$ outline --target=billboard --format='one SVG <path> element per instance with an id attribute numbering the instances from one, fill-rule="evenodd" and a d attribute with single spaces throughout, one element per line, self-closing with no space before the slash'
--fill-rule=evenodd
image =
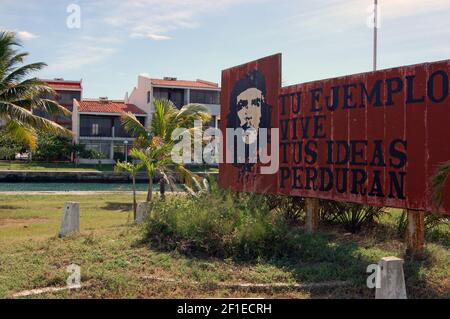
<path id="1" fill-rule="evenodd" d="M 237 102 L 233 89 L 243 76 L 257 71 L 264 78 L 266 100 L 271 106 L 270 127 L 278 129 L 277 141 L 269 136 L 268 149 L 274 149 L 270 144 L 278 143 L 278 170 L 272 174 L 262 174 L 257 170 L 242 170 L 242 164 L 224 162 L 220 167 L 220 186 L 240 191 L 268 192 L 297 196 L 346 201 L 378 206 L 396 207 L 435 212 L 450 213 L 450 185 L 445 186 L 443 203 L 438 207 L 432 202 L 432 190 L 431 179 L 439 165 L 450 160 L 450 60 L 401 67 L 281 87 L 281 55 L 276 55 L 223 71 L 222 78 L 221 131 L 237 126 L 226 120 L 236 108 L 231 106 Z M 223 143 L 223 153 L 230 152 L 230 143 Z M 236 173 L 240 170 L 245 179 L 236 179 Z M 246 117 L 260 117 L 258 110 Z M 252 165 L 258 167 L 259 163 Z"/>

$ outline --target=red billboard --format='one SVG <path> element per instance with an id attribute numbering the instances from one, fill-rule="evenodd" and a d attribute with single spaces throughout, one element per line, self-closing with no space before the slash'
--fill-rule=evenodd
<path id="1" fill-rule="evenodd" d="M 438 207 L 432 202 L 432 190 L 431 179 L 439 165 L 450 160 L 450 87 L 449 80 L 450 60 L 389 69 L 281 87 L 281 55 L 276 55 L 223 71 L 222 77 L 221 128 L 224 137 L 226 128 L 237 127 L 229 119 L 236 110 L 246 109 L 238 119 L 238 125 L 246 121 L 260 124 L 268 121 L 253 120 L 264 114 L 255 108 L 250 112 L 248 106 L 240 107 L 233 90 L 241 78 L 256 71 L 264 79 L 265 89 L 263 98 L 271 107 L 269 126 L 279 130 L 278 142 L 279 168 L 274 174 L 262 174 L 257 168 L 264 164 L 257 162 L 251 170 L 244 169 L 242 165 L 225 161 L 220 167 L 220 186 L 240 191 L 268 192 L 298 196 L 346 201 L 378 206 L 396 207 L 435 212 L 450 213 L 450 185 L 445 185 L 443 203 Z M 266 145 L 269 150 L 275 141 L 272 132 Z M 224 154 L 230 151 L 230 143 L 223 143 Z"/>

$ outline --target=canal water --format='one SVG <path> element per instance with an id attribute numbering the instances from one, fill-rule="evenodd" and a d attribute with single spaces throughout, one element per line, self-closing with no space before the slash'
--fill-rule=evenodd
<path id="1" fill-rule="evenodd" d="M 0 183 L 0 192 L 27 192 L 34 191 L 38 192 L 47 191 L 56 191 L 60 192 L 69 191 L 132 191 L 132 185 L 125 183 L 66 183 L 30 182 L 24 183 L 18 182 L 20 183 Z M 136 186 L 137 191 L 147 191 L 148 185 L 144 183 L 138 183 Z M 156 184 L 152 186 L 155 191 L 159 191 L 159 184 Z M 175 190 L 180 191 L 183 190 L 181 185 L 177 185 Z M 169 191 L 170 190 L 167 186 L 165 190 Z"/>

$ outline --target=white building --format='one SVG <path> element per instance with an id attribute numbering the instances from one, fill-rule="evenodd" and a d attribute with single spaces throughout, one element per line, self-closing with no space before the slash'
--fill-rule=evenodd
<path id="1" fill-rule="evenodd" d="M 125 96 L 125 102 L 133 104 L 145 111 L 148 115 L 148 121 L 154 111 L 153 106 L 153 99 L 166 99 L 171 101 L 179 108 L 190 103 L 194 103 L 203 104 L 207 106 L 212 117 L 212 121 L 210 126 L 218 127 L 218 123 L 220 119 L 220 89 L 219 84 L 202 80 L 197 80 L 193 81 L 187 80 L 179 80 L 176 78 L 166 77 L 162 79 L 153 79 L 146 75 L 139 75 L 137 87 L 132 90 L 131 94 Z"/>
<path id="2" fill-rule="evenodd" d="M 109 100 L 106 98 L 98 99 L 84 99 L 80 101 L 74 100 L 72 115 L 72 124 L 74 137 L 74 141 L 84 145 L 87 150 L 92 150 L 102 154 L 102 163 L 115 163 L 116 160 L 124 160 L 129 151 L 132 146 L 134 139 L 122 127 L 120 116 L 125 112 L 130 112 L 134 114 L 142 124 L 145 124 L 147 114 L 135 105 L 123 101 Z M 87 159 L 79 158 L 80 163 L 97 163 L 99 159 Z"/>
<path id="3" fill-rule="evenodd" d="M 144 75 L 139 75 L 138 83 L 129 96 L 127 92 L 124 101 L 112 100 L 106 98 L 73 100 L 72 123 L 72 129 L 74 136 L 74 141 L 84 145 L 87 150 L 93 150 L 103 155 L 102 163 L 113 163 L 118 160 L 122 160 L 131 148 L 134 140 L 129 133 L 125 132 L 121 124 L 120 117 L 123 112 L 129 112 L 134 113 L 142 124 L 148 125 L 154 112 L 153 99 L 164 99 L 172 101 L 176 107 L 180 108 L 188 103 L 197 103 L 207 106 L 212 117 L 209 126 L 218 127 L 220 116 L 220 89 L 218 84 L 202 80 L 190 81 L 173 78 L 152 79 Z M 80 163 L 97 163 L 99 159 L 85 159 L 79 158 Z"/>

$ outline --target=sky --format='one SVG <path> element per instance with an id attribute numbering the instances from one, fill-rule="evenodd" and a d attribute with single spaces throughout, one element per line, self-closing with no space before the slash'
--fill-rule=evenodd
<path id="1" fill-rule="evenodd" d="M 126 91 L 130 92 L 137 83 L 137 76 L 144 73 L 156 78 L 168 76 L 191 80 L 202 79 L 220 83 L 221 70 L 279 52 L 283 54 L 282 85 L 288 85 L 369 71 L 372 67 L 373 29 L 368 26 L 373 0 L 116 0 L 20 0 L 0 0 L 0 29 L 15 31 L 22 40 L 24 50 L 31 54 L 26 62 L 45 62 L 49 66 L 36 75 L 41 78 L 63 78 L 69 80 L 83 80 L 84 98 L 107 96 L 112 99 L 123 99 Z M 378 0 L 380 4 L 378 63 L 379 69 L 450 58 L 450 0 Z"/>

